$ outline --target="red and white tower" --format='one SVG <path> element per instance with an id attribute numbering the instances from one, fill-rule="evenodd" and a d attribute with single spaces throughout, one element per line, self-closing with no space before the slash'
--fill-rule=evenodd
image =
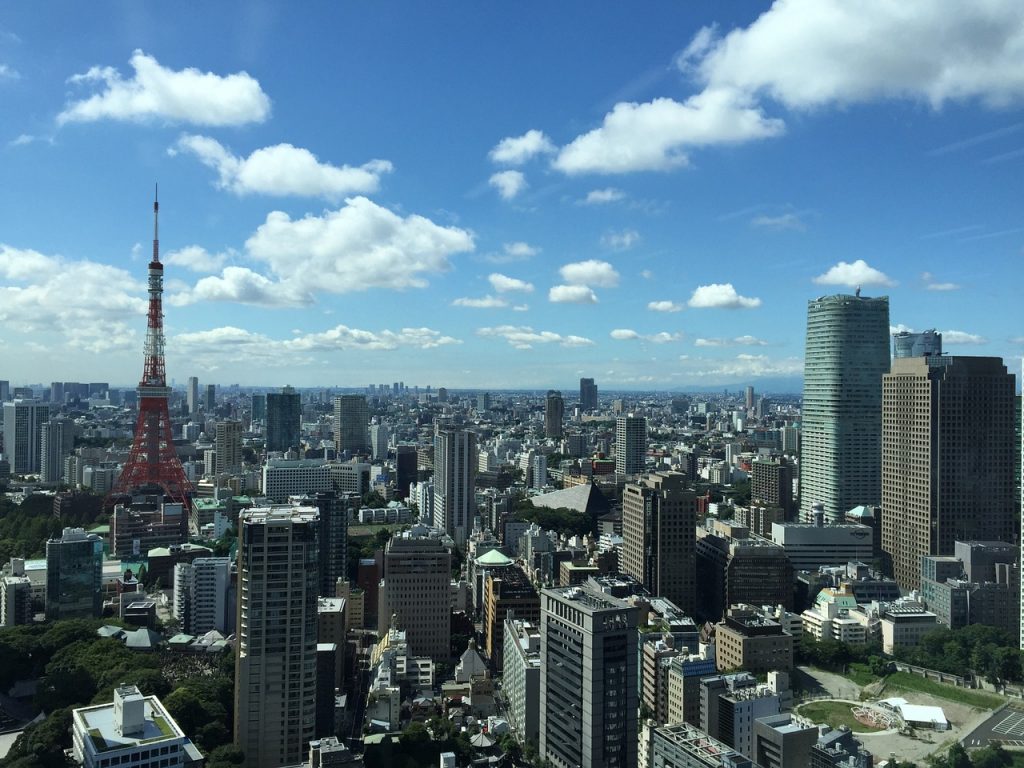
<path id="1" fill-rule="evenodd" d="M 154 224 L 153 257 L 148 268 L 148 283 L 149 303 L 147 332 L 144 350 L 145 359 L 143 375 L 138 387 L 138 416 L 131 452 L 111 497 L 139 492 L 161 492 L 172 501 L 181 502 L 189 509 L 191 487 L 174 447 L 168 401 L 171 390 L 166 386 L 162 303 L 163 281 L 163 266 L 159 259 L 158 218 L 158 201 L 154 199 Z"/>

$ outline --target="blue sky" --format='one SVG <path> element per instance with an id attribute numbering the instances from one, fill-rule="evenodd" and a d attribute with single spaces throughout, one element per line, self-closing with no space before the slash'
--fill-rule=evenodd
<path id="1" fill-rule="evenodd" d="M 772 3 L 369 3 L 65 4 L 7 3 L 0 13 L 0 376 L 15 383 L 102 379 L 130 386 L 140 376 L 153 184 L 159 181 L 169 377 L 227 384 L 354 386 L 398 380 L 449 387 L 573 387 L 580 376 L 593 376 L 604 390 L 738 386 L 799 390 L 807 298 L 862 287 L 866 295 L 890 295 L 892 325 L 944 331 L 949 353 L 1000 356 L 1017 372 L 1024 343 L 1021 264 L 1024 257 L 1024 6 L 1015 0 L 932 4 L 792 0 Z"/>

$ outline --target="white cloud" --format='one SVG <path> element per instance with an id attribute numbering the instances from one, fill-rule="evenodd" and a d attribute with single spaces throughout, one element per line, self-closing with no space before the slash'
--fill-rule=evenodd
<path id="1" fill-rule="evenodd" d="M 979 345 L 987 343 L 987 339 L 981 335 L 955 330 L 945 330 L 941 332 L 943 345 Z"/>
<path id="2" fill-rule="evenodd" d="M 13 80 L 20 79 L 21 76 L 19 72 L 15 70 L 8 65 L 4 64 L 0 64 L 0 80 Z"/>
<path id="3" fill-rule="evenodd" d="M 738 346 L 767 346 L 767 342 L 751 335 L 743 335 L 731 339 L 727 338 L 698 338 L 694 341 L 694 345 L 698 347 L 715 347 Z"/>
<path id="4" fill-rule="evenodd" d="M 257 80 L 244 72 L 222 76 L 192 68 L 173 70 L 163 67 L 151 56 L 136 49 L 130 62 L 136 74 L 127 80 L 113 67 L 92 67 L 88 72 L 69 78 L 72 84 L 101 85 L 101 90 L 82 100 L 69 102 L 57 118 L 59 124 L 71 122 L 91 122 L 104 119 L 123 120 L 161 119 L 207 126 L 232 126 L 264 122 L 270 114 L 270 101 Z"/>
<path id="5" fill-rule="evenodd" d="M 549 288 L 549 301 L 553 303 L 597 303 L 597 296 L 590 288 L 584 285 L 557 285 Z"/>
<path id="6" fill-rule="evenodd" d="M 685 307 L 681 304 L 667 300 L 657 300 L 648 303 L 647 308 L 652 311 L 672 313 L 682 311 Z"/>
<path id="7" fill-rule="evenodd" d="M 618 285 L 620 275 L 611 264 L 605 261 L 591 259 L 583 261 L 567 264 L 560 268 L 560 273 L 564 281 L 570 285 L 604 287 L 614 287 Z"/>
<path id="8" fill-rule="evenodd" d="M 501 253 L 494 253 L 486 255 L 484 258 L 493 263 L 508 263 L 528 260 L 541 252 L 540 248 L 521 241 L 517 242 L 504 243 Z"/>
<path id="9" fill-rule="evenodd" d="M 683 334 L 679 333 L 670 333 L 664 331 L 647 335 L 643 335 L 632 329 L 615 329 L 610 332 L 610 337 L 615 340 L 632 341 L 636 340 L 641 341 L 645 341 L 656 344 L 661 344 L 679 341 L 683 338 Z"/>
<path id="10" fill-rule="evenodd" d="M 777 216 L 763 215 L 757 216 L 751 220 L 751 225 L 755 227 L 760 228 L 781 231 L 787 230 L 798 231 L 805 231 L 806 226 L 798 213 L 786 213 Z"/>
<path id="11" fill-rule="evenodd" d="M 523 280 L 511 277 L 498 273 L 492 273 L 487 277 L 494 290 L 500 293 L 513 292 L 532 292 L 534 288 L 533 284 Z"/>
<path id="12" fill-rule="evenodd" d="M 489 156 L 492 162 L 511 165 L 520 165 L 540 154 L 546 154 L 555 152 L 556 148 L 549 138 L 540 130 L 532 129 L 521 136 L 504 138 L 490 151 Z"/>
<path id="13" fill-rule="evenodd" d="M 894 325 L 890 325 L 890 335 L 894 335 L 900 333 L 913 333 L 914 329 L 911 327 L 901 323 Z"/>
<path id="14" fill-rule="evenodd" d="M 743 335 L 734 338 L 733 342 L 738 345 L 745 346 L 767 346 L 767 342 L 751 335 Z"/>
<path id="15" fill-rule="evenodd" d="M 587 205 L 599 205 L 611 203 L 619 201 L 625 198 L 625 194 L 622 190 L 612 187 L 591 190 L 581 202 Z"/>
<path id="16" fill-rule="evenodd" d="M 473 234 L 457 227 L 443 227 L 420 215 L 401 216 L 361 196 L 348 199 L 343 207 L 320 216 L 310 215 L 293 220 L 285 212 L 273 211 L 245 244 L 250 256 L 267 264 L 280 281 L 288 283 L 297 295 L 325 291 L 339 294 L 377 288 L 421 288 L 427 285 L 426 275 L 444 272 L 450 268 L 449 256 L 474 249 Z"/>
<path id="17" fill-rule="evenodd" d="M 239 157 L 214 139 L 196 135 L 182 135 L 170 153 L 183 152 L 193 154 L 205 165 L 216 170 L 219 176 L 217 186 L 239 195 L 251 194 L 311 196 L 336 200 L 351 194 L 376 192 L 379 188 L 381 175 L 393 170 L 392 164 L 385 160 L 372 160 L 359 167 L 333 165 L 321 162 L 309 150 L 284 143 L 257 149 L 247 157 Z"/>
<path id="18" fill-rule="evenodd" d="M 693 359 L 688 362 L 694 368 L 690 375 L 707 378 L 728 378 L 745 377 L 754 378 L 771 376 L 776 377 L 788 377 L 802 374 L 804 366 L 802 359 L 792 357 L 775 360 L 763 355 L 739 354 L 735 358 L 726 360 Z"/>
<path id="19" fill-rule="evenodd" d="M 303 293 L 296 285 L 286 282 L 276 282 L 246 267 L 230 266 L 225 268 L 220 276 L 211 275 L 198 280 L 195 286 L 170 295 L 167 300 L 172 306 L 185 306 L 199 302 L 229 302 L 270 307 L 303 306 L 313 303 L 312 293 L 307 292 Z"/>
<path id="20" fill-rule="evenodd" d="M 891 287 L 897 284 L 881 271 L 871 267 L 861 258 L 851 263 L 841 261 L 822 274 L 814 278 L 812 282 L 823 285 L 838 285 L 851 287 L 864 286 L 876 286 Z"/>
<path id="21" fill-rule="evenodd" d="M 12 147 L 23 146 L 30 144 L 37 140 L 37 137 L 30 134 L 23 134 L 18 135 L 17 137 L 8 142 L 8 146 Z"/>
<path id="22" fill-rule="evenodd" d="M 755 308 L 761 305 L 761 299 L 740 296 L 730 282 L 725 284 L 712 284 L 700 286 L 696 288 L 688 302 L 689 306 L 693 308 L 725 308 L 729 309 L 748 308 Z"/>
<path id="23" fill-rule="evenodd" d="M 523 172 L 512 170 L 508 170 L 495 173 L 489 178 L 489 185 L 497 190 L 502 198 L 506 200 L 513 199 L 528 186 Z"/>
<path id="24" fill-rule="evenodd" d="M 610 337 L 617 340 L 639 340 L 641 337 L 639 333 L 634 330 L 628 329 L 615 329 L 610 332 Z"/>
<path id="25" fill-rule="evenodd" d="M 647 103 L 619 103 L 605 116 L 602 126 L 578 137 L 561 149 L 553 163 L 555 168 L 567 174 L 592 173 L 624 173 L 638 171 L 666 170 L 688 164 L 687 149 L 707 145 L 740 142 L 779 135 L 785 128 L 780 120 L 766 118 L 760 109 L 734 91 L 706 90 L 681 103 L 669 98 L 659 98 Z"/>
<path id="26" fill-rule="evenodd" d="M 633 247 L 641 239 L 639 234 L 636 230 L 629 229 L 619 232 L 609 232 L 604 234 L 601 239 L 601 243 L 604 247 L 616 250 L 627 250 Z"/>
<path id="27" fill-rule="evenodd" d="M 481 298 L 457 298 L 452 302 L 452 306 L 470 308 L 478 308 L 482 309 L 497 308 L 503 308 L 508 306 L 508 302 L 504 298 L 487 295 Z"/>
<path id="28" fill-rule="evenodd" d="M 165 264 L 180 266 L 195 272 L 215 272 L 223 266 L 230 254 L 222 253 L 211 254 L 199 245 L 191 245 L 160 255 Z"/>
<path id="29" fill-rule="evenodd" d="M 957 290 L 961 287 L 959 284 L 951 282 L 940 282 L 936 281 L 934 275 L 928 272 L 923 272 L 921 278 L 925 285 L 926 290 L 932 291 L 945 292 Z"/>
<path id="30" fill-rule="evenodd" d="M 588 338 L 575 335 L 563 335 L 549 331 L 534 331 L 531 327 L 504 325 L 505 326 L 479 328 L 476 333 L 481 336 L 503 338 L 512 346 L 518 349 L 530 349 L 536 344 L 557 344 L 563 347 L 576 347 L 591 346 L 594 342 Z"/>
<path id="31" fill-rule="evenodd" d="M 655 273 L 648 269 L 644 269 L 638 274 L 645 279 L 651 279 Z M 649 309 L 652 309 L 651 304 L 657 304 L 661 302 L 651 302 L 648 306 Z"/>

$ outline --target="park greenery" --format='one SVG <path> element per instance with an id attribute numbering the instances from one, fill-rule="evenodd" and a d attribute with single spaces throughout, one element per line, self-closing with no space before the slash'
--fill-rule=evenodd
<path id="1" fill-rule="evenodd" d="M 59 537 L 64 527 L 91 527 L 106 518 L 102 508 L 102 496 L 90 494 L 76 494 L 75 503 L 69 505 L 67 513 L 59 518 L 54 515 L 54 496 L 46 494 L 33 494 L 26 497 L 21 504 L 16 504 L 8 497 L 0 496 L 0 562 L 6 562 L 12 557 L 36 558 L 45 556 L 45 544 L 48 538 Z"/>
<path id="2" fill-rule="evenodd" d="M 553 508 L 535 507 L 529 500 L 520 500 L 515 507 L 515 515 L 518 519 L 535 523 L 540 526 L 542 530 L 553 530 L 560 534 L 569 536 L 578 535 L 593 535 L 596 528 L 596 522 L 591 515 L 568 508 Z"/>
<path id="3" fill-rule="evenodd" d="M 137 685 L 144 695 L 157 695 L 188 737 L 208 756 L 207 767 L 216 768 L 241 764 L 242 756 L 235 748 L 222 746 L 231 742 L 234 658 L 228 653 L 213 657 L 165 652 L 150 653 L 128 650 L 119 639 L 98 637 L 97 630 L 105 621 L 95 620 L 69 620 L 40 625 L 30 625 L 0 629 L 0 689 L 6 690 L 18 680 L 38 680 L 35 703 L 46 719 L 28 727 L 16 741 L 2 764 L 14 768 L 53 768 L 68 766 L 63 750 L 71 746 L 71 712 L 74 708 L 113 701 L 113 688 L 125 684 Z M 117 625 L 117 620 L 104 620 Z"/>

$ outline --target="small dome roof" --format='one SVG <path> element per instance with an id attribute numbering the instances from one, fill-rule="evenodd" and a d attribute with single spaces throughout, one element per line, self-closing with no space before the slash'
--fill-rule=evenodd
<path id="1" fill-rule="evenodd" d="M 492 567 L 506 566 L 512 564 L 512 560 L 505 555 L 498 549 L 493 549 L 476 559 L 476 563 L 481 566 Z"/>

